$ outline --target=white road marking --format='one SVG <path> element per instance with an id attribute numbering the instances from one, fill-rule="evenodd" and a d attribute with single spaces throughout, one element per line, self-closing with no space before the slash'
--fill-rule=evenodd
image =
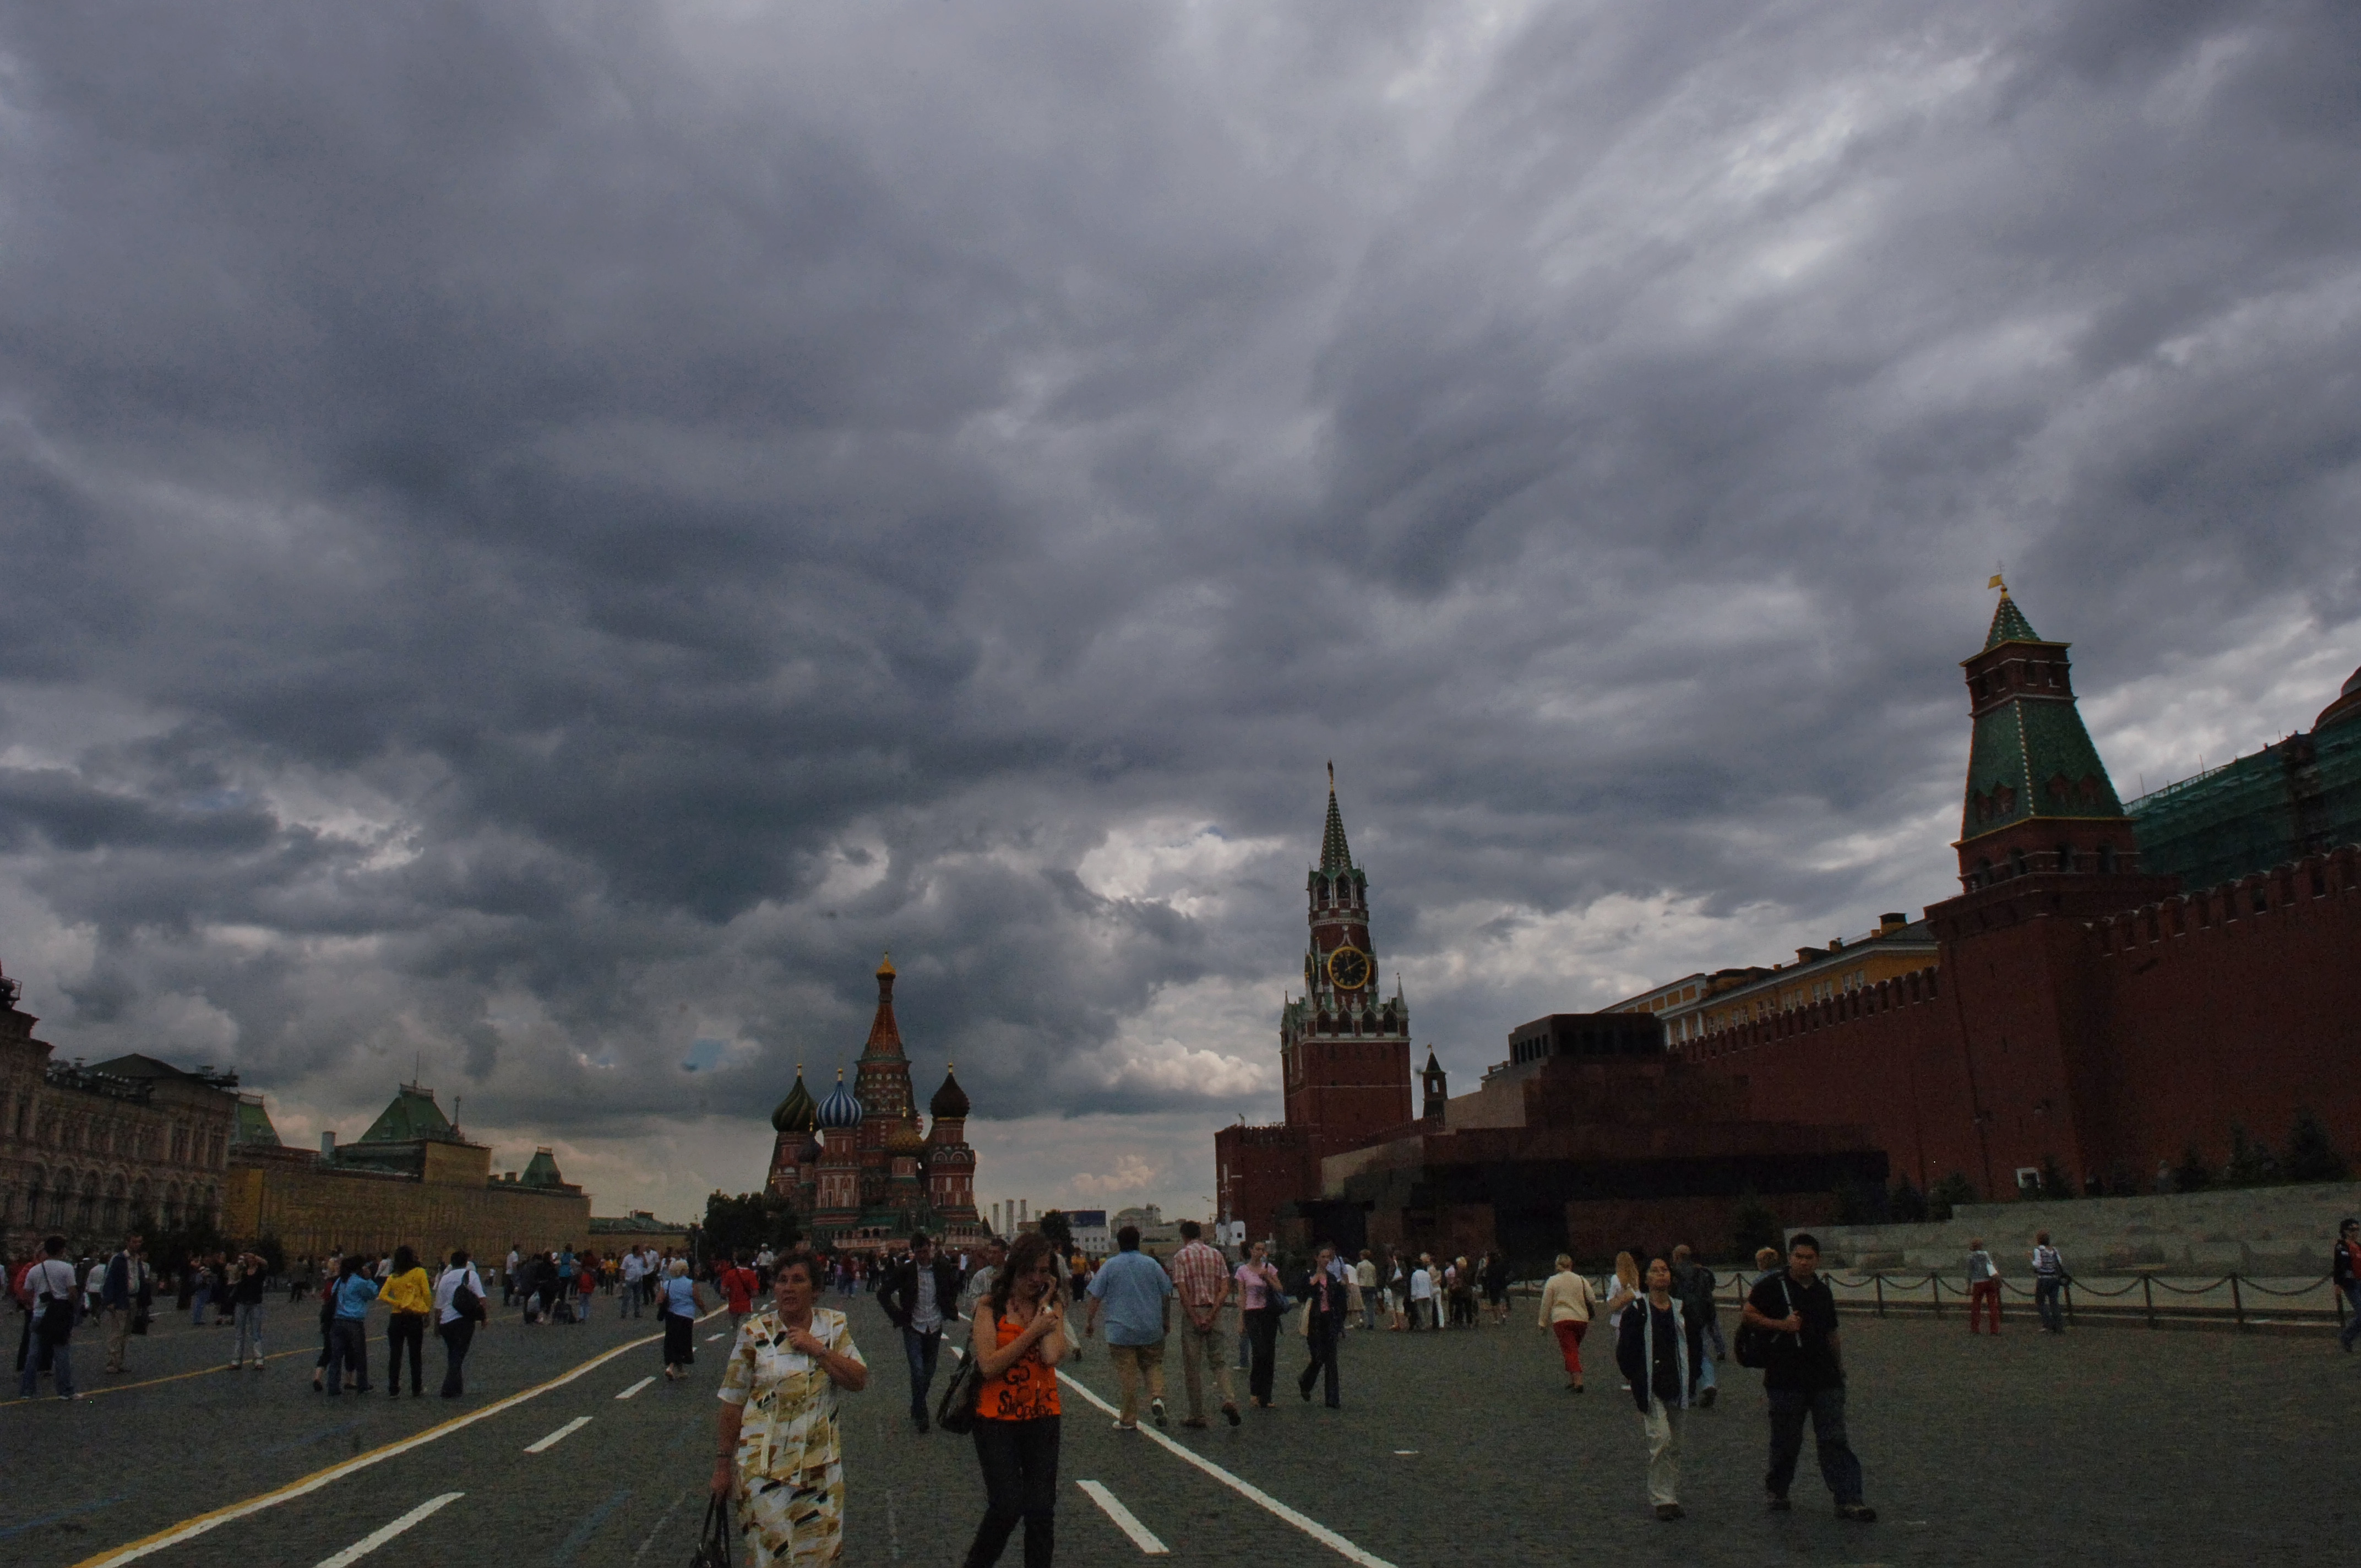
<path id="1" fill-rule="evenodd" d="M 706 1343 L 714 1343 L 726 1336 L 721 1333 L 718 1333 L 706 1336 Z"/>
<path id="2" fill-rule="evenodd" d="M 1093 1480 L 1078 1480 L 1077 1485 L 1132 1541 L 1145 1555 L 1169 1555 L 1169 1549 L 1150 1531 L 1100 1482 Z"/>
<path id="3" fill-rule="evenodd" d="M 614 1396 L 616 1400 L 626 1400 L 634 1397 L 637 1393 L 649 1387 L 656 1379 L 652 1376 L 643 1378 L 627 1387 Z"/>
<path id="4" fill-rule="evenodd" d="M 525 1448 L 523 1452 L 529 1454 L 538 1454 L 551 1448 L 579 1429 L 590 1423 L 592 1418 L 585 1416 L 574 1419 Z"/>
<path id="5" fill-rule="evenodd" d="M 1323 1544 L 1360 1568 L 1396 1568 L 1392 1563 L 1363 1549 L 1219 1465 L 1188 1449 L 1156 1429 L 1142 1427 L 1139 1433 Z M 1109 1416 L 1119 1415 L 1115 1407 L 1062 1371 L 1058 1374 L 1059 1381 Z"/>
<path id="6" fill-rule="evenodd" d="M 1393 1452 L 1396 1456 L 1417 1456 L 1421 1451 L 1411 1450 L 1398 1450 Z"/>
<path id="7" fill-rule="evenodd" d="M 465 1493 L 452 1492 L 434 1497 L 349 1546 L 321 1561 L 315 1568 L 346 1568 L 387 1543 L 449 1504 L 462 1497 Z"/>
<path id="8" fill-rule="evenodd" d="M 246 1500 L 212 1510 L 123 1546 L 103 1551 L 77 1563 L 74 1568 L 112 1568 L 166 1549 L 225 1525 L 318 1490 L 341 1478 L 420 1447 L 574 1381 L 612 1359 L 661 1340 L 660 1334 L 630 1341 L 598 1354 L 552 1379 L 445 1421 L 415 1435 L 356 1456 Z"/>

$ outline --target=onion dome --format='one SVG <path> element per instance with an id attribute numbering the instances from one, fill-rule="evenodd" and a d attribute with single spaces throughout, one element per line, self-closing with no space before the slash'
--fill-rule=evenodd
<path id="1" fill-rule="evenodd" d="M 798 1063 L 796 1079 L 791 1091 L 774 1110 L 771 1119 L 774 1131 L 781 1133 L 809 1132 L 817 1125 L 817 1107 L 804 1081 L 802 1064 Z"/>
<path id="2" fill-rule="evenodd" d="M 830 1094 L 818 1108 L 817 1120 L 818 1127 L 829 1130 L 850 1129 L 857 1127 L 863 1118 L 864 1113 L 862 1104 L 843 1084 L 843 1069 L 840 1067 L 837 1085 Z"/>
<path id="3" fill-rule="evenodd" d="M 955 1072 L 947 1063 L 946 1078 L 928 1103 L 929 1115 L 937 1119 L 963 1119 L 969 1115 L 971 1107 L 969 1099 L 956 1080 Z"/>
<path id="4" fill-rule="evenodd" d="M 919 1156 L 925 1152 L 925 1141 L 913 1127 L 906 1126 L 887 1135 L 882 1146 L 889 1156 Z"/>
<path id="5" fill-rule="evenodd" d="M 2315 730 L 2361 718 L 2361 669 L 2356 669 L 2354 674 L 2345 681 L 2337 698 L 2317 716 L 2314 725 Z"/>

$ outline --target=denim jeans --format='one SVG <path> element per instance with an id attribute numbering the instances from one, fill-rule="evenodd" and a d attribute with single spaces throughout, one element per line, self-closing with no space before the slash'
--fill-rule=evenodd
<path id="1" fill-rule="evenodd" d="M 2351 1315 L 2340 1334 L 2340 1344 L 2348 1350 L 2361 1335 L 2361 1278 L 2347 1283 L 2344 1288 L 2351 1307 Z"/>
<path id="2" fill-rule="evenodd" d="M 38 1374 L 45 1355 L 53 1373 L 55 1391 L 60 1398 L 71 1398 L 74 1392 L 70 1353 L 70 1341 L 61 1341 L 45 1347 L 36 1335 L 29 1345 L 19 1384 L 20 1397 L 30 1398 L 36 1394 Z"/>
<path id="3" fill-rule="evenodd" d="M 1812 1390 L 1766 1390 L 1772 1434 L 1769 1468 L 1764 1481 L 1766 1491 L 1775 1497 L 1786 1497 L 1799 1462 L 1805 1420 L 1808 1415 L 1814 1428 L 1817 1462 L 1824 1479 L 1839 1506 L 1861 1502 L 1863 1483 L 1861 1465 L 1849 1444 L 1845 1419 L 1846 1389 L 1841 1387 Z"/>
<path id="4" fill-rule="evenodd" d="M 928 1398 L 937 1369 L 942 1337 L 941 1332 L 924 1332 L 905 1327 L 901 1332 L 909 1370 L 911 1387 L 910 1411 L 915 1420 L 928 1420 Z"/>
<path id="5" fill-rule="evenodd" d="M 355 1376 L 357 1392 L 367 1393 L 370 1390 L 365 1351 L 366 1320 L 338 1317 L 331 1324 L 330 1351 L 325 1392 L 332 1396 L 340 1394 L 345 1375 L 348 1370 Z"/>
<path id="6" fill-rule="evenodd" d="M 249 1344 L 254 1361 L 258 1368 L 264 1359 L 262 1334 L 263 1310 L 260 1303 L 240 1302 L 236 1307 L 236 1345 L 233 1362 L 242 1365 L 247 1358 Z"/>
<path id="7" fill-rule="evenodd" d="M 2041 1325 L 2045 1330 L 2054 1332 L 2063 1332 L 2064 1324 L 2060 1303 L 2060 1295 L 2064 1282 L 2061 1277 L 2037 1277 L 2035 1304 Z M 1995 1324 L 1997 1321 L 1997 1303 L 1995 1303 Z"/>

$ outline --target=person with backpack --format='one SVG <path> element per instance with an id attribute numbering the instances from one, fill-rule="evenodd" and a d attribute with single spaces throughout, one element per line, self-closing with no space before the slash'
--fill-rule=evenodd
<path id="1" fill-rule="evenodd" d="M 2031 1260 L 2036 1278 L 2035 1302 L 2041 1327 L 2045 1332 L 2062 1334 L 2065 1327 L 2059 1298 L 2068 1277 L 2060 1254 L 2050 1243 L 2049 1232 L 2038 1232 Z M 1995 1301 L 1995 1332 L 1997 1322 L 1997 1305 Z"/>
<path id="2" fill-rule="evenodd" d="M 1821 1473 L 1835 1498 L 1838 1517 L 1857 1522 L 1873 1522 L 1877 1514 L 1862 1501 L 1861 1464 L 1849 1443 L 1845 1420 L 1847 1388 L 1840 1351 L 1837 1310 L 1830 1287 L 1817 1276 L 1819 1251 L 1816 1237 L 1800 1232 L 1790 1239 L 1788 1268 L 1763 1277 L 1752 1290 L 1742 1312 L 1749 1344 L 1741 1346 L 1741 1364 L 1763 1368 L 1771 1427 L 1770 1460 L 1765 1480 L 1768 1507 L 1777 1513 L 1790 1510 L 1789 1491 L 1800 1455 L 1804 1424 L 1807 1417 L 1813 1425 Z"/>
<path id="3" fill-rule="evenodd" d="M 27 1269 L 22 1288 L 31 1312 L 32 1348 L 46 1351 L 58 1397 L 70 1400 L 76 1398 L 71 1373 L 70 1343 L 78 1310 L 78 1285 L 73 1266 L 64 1260 L 65 1238 L 53 1234 L 43 1241 L 44 1255 Z M 19 1379 L 20 1398 L 34 1398 L 41 1355 L 27 1353 Z"/>
<path id="4" fill-rule="evenodd" d="M 438 1335 L 444 1342 L 446 1357 L 445 1374 L 440 1390 L 443 1398 L 459 1398 L 463 1392 L 462 1369 L 477 1326 L 488 1320 L 485 1285 L 465 1249 L 456 1249 L 450 1255 L 448 1266 L 435 1282 L 433 1302 Z"/>

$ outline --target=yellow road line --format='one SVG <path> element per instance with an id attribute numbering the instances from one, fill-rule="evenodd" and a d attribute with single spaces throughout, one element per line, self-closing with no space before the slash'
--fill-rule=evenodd
<path id="1" fill-rule="evenodd" d="M 550 1380 L 403 1439 L 366 1453 L 241 1502 L 214 1509 L 139 1540 L 82 1560 L 73 1568 L 108 1568 L 141 1558 L 228 1523 L 317 1490 L 343 1477 L 440 1439 L 452 1432 L 530 1400 L 569 1383 L 629 1351 L 662 1341 L 660 1333 L 620 1344 Z"/>

